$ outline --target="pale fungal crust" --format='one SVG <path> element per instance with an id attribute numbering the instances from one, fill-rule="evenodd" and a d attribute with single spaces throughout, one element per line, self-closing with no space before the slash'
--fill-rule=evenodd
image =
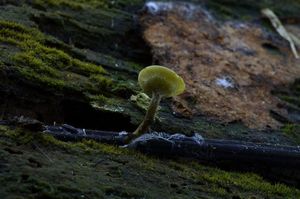
<path id="1" fill-rule="evenodd" d="M 149 66 L 143 69 L 139 74 L 138 81 L 140 85 L 143 90 L 147 95 L 151 96 L 153 92 L 160 94 L 163 97 L 170 97 L 178 95 L 182 93 L 185 89 L 185 84 L 182 78 L 179 76 L 172 70 L 162 66 L 154 65 L 153 66 Z"/>

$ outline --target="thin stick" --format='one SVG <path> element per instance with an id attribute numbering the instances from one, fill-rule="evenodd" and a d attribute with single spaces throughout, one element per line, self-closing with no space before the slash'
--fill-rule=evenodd
<path id="1" fill-rule="evenodd" d="M 266 8 L 261 11 L 263 15 L 264 15 L 269 18 L 270 21 L 273 26 L 280 35 L 289 42 L 290 46 L 295 57 L 296 58 L 298 59 L 299 57 L 298 53 L 295 46 L 294 41 L 291 36 L 282 24 L 280 20 L 278 18 L 273 11 L 268 8 Z"/>
<path id="2" fill-rule="evenodd" d="M 40 147 L 38 147 L 38 145 L 34 143 L 33 142 L 34 147 L 43 155 L 52 163 L 54 162 L 46 153 L 42 151 Z"/>

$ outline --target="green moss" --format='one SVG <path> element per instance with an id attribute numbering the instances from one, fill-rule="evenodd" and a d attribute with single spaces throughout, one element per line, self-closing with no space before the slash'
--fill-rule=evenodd
<path id="1" fill-rule="evenodd" d="M 285 124 L 281 129 L 283 134 L 284 134 L 289 138 L 296 144 L 300 144 L 300 125 L 298 124 L 297 123 L 300 112 L 299 113 L 300 103 L 300 94 L 299 90 L 300 86 L 300 82 L 298 78 L 295 82 L 287 87 L 278 89 L 273 91 L 274 95 L 278 96 L 288 108 L 288 112 L 292 113 L 293 114 L 289 114 L 289 118 L 286 119 L 291 122 Z M 292 121 L 297 121 L 293 124 Z"/>
<path id="2" fill-rule="evenodd" d="M 63 51 L 52 48 L 48 48 L 44 46 L 39 44 L 35 45 L 34 46 L 32 42 L 26 42 L 28 43 L 23 43 L 24 48 L 30 50 L 26 52 L 34 57 L 36 57 L 49 66 L 51 66 L 59 70 L 67 70 L 72 67 L 72 59 L 70 56 L 63 52 Z"/>
<path id="3" fill-rule="evenodd" d="M 104 8 L 108 6 L 107 1 L 103 0 L 76 0 L 72 1 L 64 0 L 34 0 L 32 3 L 36 5 L 42 6 L 44 7 L 45 5 L 59 7 L 66 6 L 64 7 L 69 7 L 75 9 L 82 9 L 86 8 L 97 7 Z"/>
<path id="4" fill-rule="evenodd" d="M 104 0 L 75 0 L 71 1 L 67 0 L 35 0 L 31 2 L 36 5 L 42 6 L 44 7 L 45 5 L 57 7 L 67 7 L 75 9 L 97 8 L 108 8 L 113 6 L 115 7 L 128 6 L 137 4 L 141 4 L 142 0 L 120 0 L 116 1 Z"/>
<path id="5" fill-rule="evenodd" d="M 112 85 L 111 92 L 117 95 L 122 96 L 127 99 L 138 90 L 136 86 L 136 82 L 135 84 L 133 83 L 129 80 L 127 82 L 120 80 L 122 81 L 113 81 L 116 82 Z"/>
<path id="6" fill-rule="evenodd" d="M 144 93 L 141 92 L 136 95 L 132 95 L 130 98 L 131 101 L 138 107 L 144 111 L 146 111 L 148 108 L 150 104 L 151 98 L 147 95 Z"/>
<path id="7" fill-rule="evenodd" d="M 19 43 L 15 42 L 17 41 L 11 38 L 7 38 L 0 36 L 0 42 L 2 43 L 16 45 Z"/>
<path id="8" fill-rule="evenodd" d="M 45 43 L 49 40 L 47 36 L 44 35 L 36 29 L 26 27 L 17 23 L 5 21 L 0 21 L 0 42 L 4 43 L 8 43 L 19 48 L 19 51 L 15 52 L 10 58 L 13 66 L 16 72 L 19 72 L 20 76 L 28 80 L 37 83 L 35 84 L 46 85 L 50 88 L 62 89 L 64 88 L 68 89 L 83 90 L 94 92 L 96 91 L 101 92 L 110 84 L 111 80 L 107 77 L 102 76 L 107 72 L 102 67 L 94 64 L 82 61 L 72 57 L 64 51 L 52 47 L 48 47 Z M 74 79 L 69 77 L 74 77 L 77 75 L 82 75 L 78 79 L 78 88 L 74 83 Z M 97 79 L 97 83 L 94 83 L 93 79 Z M 90 78 L 90 76 L 96 77 L 98 78 Z M 101 83 L 102 87 L 98 87 Z"/>
<path id="9" fill-rule="evenodd" d="M 52 78 L 46 75 L 35 73 L 37 72 L 31 69 L 19 68 L 17 70 L 20 74 L 22 76 L 25 78 L 29 81 L 36 82 L 36 86 L 37 85 L 41 84 L 41 86 L 47 86 L 47 89 L 52 89 L 50 88 L 59 89 L 56 91 L 59 91 L 63 89 L 64 87 L 68 87 L 67 86 L 63 80 Z"/>
<path id="10" fill-rule="evenodd" d="M 300 125 L 298 124 L 287 124 L 285 125 L 284 125 L 282 129 L 283 133 L 287 135 L 287 136 L 291 138 L 298 144 L 300 144 Z"/>
<path id="11" fill-rule="evenodd" d="M 121 149 L 115 146 L 104 144 L 99 143 L 92 140 L 85 140 L 80 143 L 75 144 L 74 146 L 78 147 L 82 147 L 83 149 L 90 148 L 88 149 L 98 150 L 104 153 L 108 154 L 119 155 L 124 154 L 128 151 L 125 149 Z"/>
<path id="12" fill-rule="evenodd" d="M 0 70 L 4 70 L 4 64 L 0 59 Z"/>
<path id="13" fill-rule="evenodd" d="M 270 185 L 272 184 L 265 182 L 264 182 L 262 178 L 254 174 L 247 174 L 230 173 L 219 170 L 215 169 L 217 170 L 207 172 L 202 176 L 205 181 L 213 182 L 215 184 L 220 184 L 224 186 L 222 187 L 228 187 L 228 185 L 230 185 L 234 184 L 235 187 L 239 189 L 246 191 L 252 191 L 256 190 L 266 195 L 270 194 L 275 193 L 279 195 L 289 197 L 293 197 L 293 191 L 287 187 L 281 184 Z"/>
<path id="14" fill-rule="evenodd" d="M 76 143 L 71 143 L 59 141 L 50 136 L 40 133 L 27 131 L 20 129 L 12 129 L 6 126 L 0 125 L 0 153 L 3 158 L 2 163 L 4 171 L 9 168 L 9 172 L 1 172 L 0 185 L 0 190 L 4 197 L 18 198 L 22 196 L 28 198 L 79 198 L 83 195 L 90 198 L 141 198 L 179 198 L 183 199 L 204 197 L 213 198 L 230 198 L 237 196 L 244 198 L 299 198 L 300 190 L 281 184 L 271 184 L 256 174 L 246 173 L 229 172 L 214 168 L 201 165 L 196 162 L 186 162 L 154 159 L 133 151 L 86 140 Z"/>
<path id="15" fill-rule="evenodd" d="M 8 36 L 12 36 L 16 34 L 20 34 L 24 33 L 25 34 L 29 34 L 34 37 L 35 40 L 42 40 L 43 36 L 44 35 L 37 30 L 33 28 L 29 28 L 22 25 L 21 24 L 9 21 L 1 20 L 0 23 L 1 28 L 1 32 L 4 31 L 4 32 L 11 31 L 10 33 L 14 33 L 12 35 L 8 35 Z"/>
<path id="16" fill-rule="evenodd" d="M 87 75 L 98 74 L 99 77 L 99 74 L 103 74 L 106 73 L 104 69 L 100 66 L 97 66 L 91 63 L 83 62 L 77 59 L 73 59 L 72 62 L 73 68 L 74 66 L 73 72 L 76 72 L 83 75 Z M 111 80 L 105 79 L 102 75 L 102 80 L 105 81 L 109 81 Z"/>
<path id="17" fill-rule="evenodd" d="M 300 96 L 293 96 L 283 95 L 285 96 L 280 96 L 281 99 L 292 104 L 294 104 L 298 106 L 299 108 L 300 106 Z"/>
<path id="18" fill-rule="evenodd" d="M 31 198 L 46 196 L 50 198 L 78 198 L 82 195 L 89 197 L 121 197 L 130 198 L 134 197 L 153 198 L 197 198 L 201 196 L 213 198 L 230 198 L 237 195 L 243 198 L 255 197 L 260 198 L 294 198 L 300 196 L 300 191 L 282 184 L 271 184 L 255 174 L 245 173 L 227 172 L 219 169 L 203 166 L 195 162 L 184 163 L 179 161 L 161 160 L 151 158 L 136 152 L 87 140 L 76 143 L 71 143 L 59 141 L 50 136 L 35 132 L 30 132 L 19 129 L 13 129 L 0 125 L 0 153 L 11 172 L 1 173 L 0 185 L 5 184 L 5 186 L 0 186 L 0 192 L 6 196 L 21 196 L 25 194 Z"/>
<path id="19" fill-rule="evenodd" d="M 108 79 L 107 78 L 102 76 L 103 75 L 92 75 L 91 74 L 90 79 L 98 88 L 107 88 L 111 87 L 113 83 L 112 80 Z"/>
<path id="20" fill-rule="evenodd" d="M 40 59 L 35 57 L 31 51 L 25 53 L 24 52 L 15 54 L 12 58 L 13 60 L 20 69 L 25 67 L 24 66 L 30 67 L 29 68 L 33 71 L 40 74 L 44 74 L 48 76 L 49 77 L 54 77 L 58 78 L 60 77 L 60 73 L 55 69 L 54 68 L 49 66 L 44 62 Z"/>

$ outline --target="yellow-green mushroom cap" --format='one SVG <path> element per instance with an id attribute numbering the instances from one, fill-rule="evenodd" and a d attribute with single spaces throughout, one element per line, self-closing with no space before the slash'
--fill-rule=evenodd
<path id="1" fill-rule="evenodd" d="M 138 78 L 138 81 L 141 87 L 146 94 L 150 96 L 154 92 L 159 93 L 161 96 L 166 97 L 170 97 L 178 95 L 182 93 L 185 89 L 185 84 L 182 78 L 179 76 L 172 70 L 163 66 L 153 65 L 154 66 L 149 66 L 140 71 Z"/>

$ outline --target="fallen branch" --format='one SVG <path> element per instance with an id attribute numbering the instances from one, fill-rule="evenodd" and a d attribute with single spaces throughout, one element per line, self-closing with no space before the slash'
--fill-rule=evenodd
<path id="1" fill-rule="evenodd" d="M 292 35 L 287 31 L 278 18 L 273 11 L 268 8 L 266 8 L 261 11 L 263 15 L 267 17 L 271 22 L 271 23 L 278 33 L 285 39 L 289 42 L 290 46 L 295 57 L 296 58 L 298 59 L 299 57 L 298 53 L 295 46 L 294 42 L 297 43 L 299 42 L 299 40 L 296 36 Z"/>
<path id="2" fill-rule="evenodd" d="M 67 141 L 79 141 L 85 139 L 95 140 L 96 141 L 109 144 L 122 145 L 124 145 L 127 137 L 127 133 L 125 132 L 118 132 L 104 131 L 92 130 L 88 130 L 77 128 L 74 127 L 66 124 L 65 124 L 61 126 L 44 126 L 45 130 L 43 132 L 49 134 L 60 140 Z"/>
<path id="3" fill-rule="evenodd" d="M 154 133 L 150 134 L 146 134 L 136 139 L 124 147 L 133 148 L 148 154 L 152 154 L 161 156 L 178 157 L 187 157 L 203 161 L 220 163 L 225 162 L 233 162 L 241 164 L 267 165 L 274 167 L 296 168 L 300 170 L 300 146 L 286 146 L 266 144 L 258 144 L 254 143 L 228 140 L 204 139 L 199 135 L 190 137 L 180 134 L 171 135 L 163 133 Z M 61 126 L 45 126 L 45 133 L 52 135 L 58 139 L 66 141 L 76 141 L 84 139 L 90 139 L 106 143 L 120 145 L 124 145 L 126 139 L 128 135 L 126 132 L 114 132 L 90 130 L 78 129 L 68 125 L 63 125 Z"/>
<path id="4" fill-rule="evenodd" d="M 246 142 L 226 140 L 208 139 L 203 139 L 200 135 L 196 134 L 192 137 L 188 137 L 182 134 L 171 135 L 163 133 L 159 133 L 145 134 L 132 141 L 130 144 L 123 146 L 128 137 L 127 132 L 112 132 L 78 129 L 68 125 L 60 126 L 45 126 L 45 133 L 52 135 L 58 139 L 66 141 L 76 141 L 84 139 L 90 139 L 102 142 L 121 146 L 138 150 L 144 153 L 161 157 L 176 158 L 187 158 L 225 169 L 230 170 L 238 171 L 255 172 L 260 174 L 266 178 L 276 182 L 283 182 L 300 188 L 300 146 L 286 146 L 266 144 L 259 144 Z"/>

